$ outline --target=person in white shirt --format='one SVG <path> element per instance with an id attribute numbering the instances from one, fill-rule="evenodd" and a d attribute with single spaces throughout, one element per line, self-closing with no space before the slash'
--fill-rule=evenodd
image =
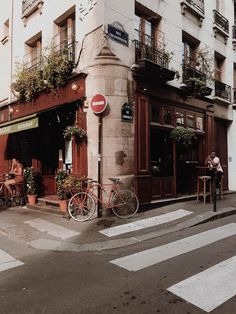
<path id="1" fill-rule="evenodd" d="M 219 157 L 217 157 L 215 152 L 213 150 L 210 155 L 207 157 L 206 162 L 207 165 L 209 170 L 208 173 L 209 174 L 213 177 L 212 178 L 214 177 L 214 170 L 213 172 L 214 168 L 216 172 L 216 189 L 218 189 L 223 175 L 223 171 L 222 166 L 221 166 Z"/>

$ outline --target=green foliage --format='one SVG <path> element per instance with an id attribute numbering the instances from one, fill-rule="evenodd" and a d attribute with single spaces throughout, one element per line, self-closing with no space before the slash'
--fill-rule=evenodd
<path id="1" fill-rule="evenodd" d="M 72 71 L 73 67 L 73 62 L 69 60 L 68 55 L 68 51 L 65 47 L 62 51 L 57 51 L 56 52 L 54 48 L 52 48 L 50 54 L 48 54 L 45 58 L 44 74 L 44 78 L 47 82 L 47 86 L 50 90 L 54 91 L 65 84 Z"/>
<path id="2" fill-rule="evenodd" d="M 64 182 L 67 176 L 67 175 L 66 171 L 62 170 L 58 170 L 58 171 L 55 177 L 56 183 L 56 189 L 57 195 L 59 200 L 63 200 L 67 199 L 67 194 L 66 190 L 63 185 Z"/>
<path id="3" fill-rule="evenodd" d="M 192 144 L 194 140 L 198 139 L 197 138 L 194 132 L 191 128 L 188 128 L 180 127 L 179 126 L 173 129 L 172 130 L 170 134 L 170 138 L 184 145 L 184 146 L 188 146 Z"/>
<path id="4" fill-rule="evenodd" d="M 68 174 L 63 170 L 58 170 L 57 174 L 55 178 L 56 182 L 57 192 L 58 199 L 63 200 L 67 199 L 71 194 L 69 193 L 71 192 L 80 190 L 82 186 L 82 182 L 83 178 L 80 178 L 78 175 Z"/>
<path id="5" fill-rule="evenodd" d="M 13 82 L 11 87 L 13 92 L 15 95 L 19 94 L 19 100 L 23 102 L 31 101 L 37 97 L 39 93 L 45 90 L 51 91 L 55 92 L 58 88 L 62 86 L 67 82 L 68 78 L 71 74 L 73 67 L 73 62 L 69 60 L 68 55 L 68 50 L 65 48 L 59 51 L 55 51 L 52 47 L 48 54 L 44 56 L 41 60 L 39 65 L 32 69 L 24 70 L 22 65 L 18 64 L 17 66 L 17 70 L 15 74 L 15 81 Z"/>
<path id="6" fill-rule="evenodd" d="M 74 136 L 76 140 L 79 143 L 86 141 L 87 137 L 87 134 L 85 130 L 77 126 L 67 126 L 65 129 L 63 134 L 65 139 L 67 140 L 71 140 Z"/>
<path id="7" fill-rule="evenodd" d="M 25 167 L 23 173 L 24 173 L 26 188 L 26 194 L 29 195 L 34 195 L 36 194 L 37 186 L 37 177 L 36 179 L 37 174 L 33 171 L 33 167 Z"/>
<path id="8" fill-rule="evenodd" d="M 42 72 L 39 68 L 35 68 L 27 71 L 21 70 L 20 69 L 20 65 L 17 72 L 15 76 L 15 81 L 12 85 L 12 89 L 14 94 L 18 93 L 19 95 L 19 99 L 23 102 L 27 101 L 26 102 L 30 101 L 35 98 L 38 94 L 40 92 L 44 89 L 43 73 Z"/>

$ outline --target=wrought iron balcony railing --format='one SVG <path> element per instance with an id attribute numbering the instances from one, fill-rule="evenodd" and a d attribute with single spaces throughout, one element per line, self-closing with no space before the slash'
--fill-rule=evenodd
<path id="1" fill-rule="evenodd" d="M 236 40 L 236 25 L 233 25 L 232 28 L 232 39 L 235 40 Z"/>
<path id="2" fill-rule="evenodd" d="M 220 81 L 215 80 L 215 96 L 218 97 L 219 97 L 230 102 L 231 102 L 231 86 L 228 85 Z"/>
<path id="3" fill-rule="evenodd" d="M 36 51 L 32 51 L 32 52 L 26 54 L 23 58 L 23 70 L 32 70 L 32 69 L 37 67 L 42 64 L 42 59 L 41 54 L 39 55 Z"/>
<path id="4" fill-rule="evenodd" d="M 23 0 L 22 3 L 22 14 L 23 16 L 28 14 L 29 15 L 33 12 L 37 10 L 40 6 L 41 7 L 44 1 L 45 0 Z"/>
<path id="5" fill-rule="evenodd" d="M 204 15 L 204 0 L 185 0 L 187 4 L 188 4 L 198 12 L 203 15 Z"/>
<path id="6" fill-rule="evenodd" d="M 74 63 L 75 63 L 75 51 L 76 45 L 75 36 L 76 35 L 72 34 L 65 37 L 65 35 L 64 37 L 65 31 L 62 32 L 56 35 L 52 38 L 52 46 L 55 52 L 56 52 L 67 55 L 68 59 Z M 68 35 L 71 32 L 67 30 Z"/>
<path id="7" fill-rule="evenodd" d="M 137 40 L 135 40 L 135 59 L 137 64 L 140 59 L 146 59 L 155 63 L 164 68 L 168 69 L 169 63 L 169 58 L 168 54 L 157 49 L 152 46 L 150 46 L 141 42 Z"/>
<path id="8" fill-rule="evenodd" d="M 217 11 L 215 10 L 213 10 L 214 14 L 214 22 L 217 26 L 218 27 L 224 32 L 228 34 L 229 34 L 229 21 Z"/>
<path id="9" fill-rule="evenodd" d="M 233 91 L 233 104 L 236 104 L 236 88 L 234 88 Z"/>
<path id="10" fill-rule="evenodd" d="M 206 82 L 206 74 L 205 74 L 200 71 L 199 71 L 195 68 L 185 64 L 184 63 L 182 67 L 183 77 L 183 82 L 184 82 L 190 79 L 198 79 L 202 81 L 202 82 Z"/>

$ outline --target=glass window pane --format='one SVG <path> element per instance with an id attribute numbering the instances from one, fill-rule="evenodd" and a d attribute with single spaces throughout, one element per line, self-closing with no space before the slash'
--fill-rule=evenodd
<path id="1" fill-rule="evenodd" d="M 172 120 L 173 115 L 172 110 L 168 109 L 165 109 L 164 112 L 164 124 L 172 125 L 173 121 L 172 123 L 173 119 Z"/>
<path id="2" fill-rule="evenodd" d="M 203 131 L 203 117 L 197 117 L 197 122 L 196 120 L 197 123 L 197 127 L 196 125 L 197 130 Z"/>
<path id="3" fill-rule="evenodd" d="M 161 123 L 161 111 L 160 107 L 152 106 L 151 118 L 151 122 L 160 123 Z"/>
<path id="4" fill-rule="evenodd" d="M 184 114 L 181 112 L 176 112 L 176 126 L 184 126 Z"/>
<path id="5" fill-rule="evenodd" d="M 194 128 L 194 116 L 193 115 L 187 114 L 187 127 L 192 128 Z"/>
<path id="6" fill-rule="evenodd" d="M 154 127 L 150 129 L 150 144 L 151 168 L 152 176 L 159 177 L 169 177 L 173 176 L 173 145 L 172 140 L 171 140 L 169 135 L 169 131 L 156 128 L 154 128 Z"/>

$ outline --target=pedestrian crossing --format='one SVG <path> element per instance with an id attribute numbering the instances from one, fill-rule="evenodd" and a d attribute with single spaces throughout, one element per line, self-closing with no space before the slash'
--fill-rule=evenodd
<path id="1" fill-rule="evenodd" d="M 160 225 L 180 219 L 192 214 L 194 213 L 192 212 L 187 210 L 181 209 L 178 210 L 156 216 L 144 219 L 138 220 L 134 222 L 120 225 L 102 230 L 99 232 L 109 237 L 112 237 L 123 234 L 140 230 Z"/>
<path id="2" fill-rule="evenodd" d="M 213 266 L 182 281 L 178 282 L 166 289 L 169 291 L 208 313 L 236 295 L 236 255 L 230 258 Z M 209 230 L 175 241 L 150 249 L 118 258 L 110 261 L 110 263 L 124 269 L 132 272 L 136 272 L 170 259 L 210 245 L 220 240 L 227 240 L 228 238 L 236 235 L 236 223 L 231 223 L 226 225 Z"/>
<path id="3" fill-rule="evenodd" d="M 13 268 L 23 265 L 24 263 L 16 259 L 12 256 L 10 255 L 6 252 L 1 249 L 0 250 L 0 272 Z"/>
<path id="4" fill-rule="evenodd" d="M 40 231 L 61 239 L 66 239 L 79 235 L 80 233 L 75 231 L 68 228 L 63 227 L 45 220 L 40 218 L 35 218 L 37 219 L 32 219 L 24 222 L 24 223 L 29 225 L 34 228 Z"/>

